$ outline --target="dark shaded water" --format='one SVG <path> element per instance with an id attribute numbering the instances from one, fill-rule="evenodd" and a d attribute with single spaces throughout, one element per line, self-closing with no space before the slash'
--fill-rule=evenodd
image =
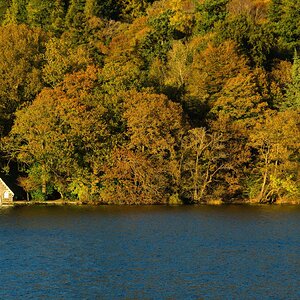
<path id="1" fill-rule="evenodd" d="M 218 207 L 76 207 L 29 207 L 0 210 L 0 278 L 1 284 L 0 295 L 1 299 L 150 299 L 300 299 L 300 207 L 270 207 L 222 206 Z"/>

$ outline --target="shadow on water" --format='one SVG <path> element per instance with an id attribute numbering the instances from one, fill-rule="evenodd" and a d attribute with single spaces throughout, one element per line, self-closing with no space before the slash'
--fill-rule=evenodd
<path id="1" fill-rule="evenodd" d="M 225 298 L 252 299 L 270 298 L 283 299 L 295 299 L 300 297 L 300 257 L 299 248 L 300 208 L 296 206 L 233 206 L 185 206 L 175 207 L 153 206 L 131 207 L 110 206 L 92 207 L 25 207 L 0 209 L 0 248 L 1 282 L 5 282 L 0 291 L 0 298 L 68 298 L 75 299 L 90 298 L 113 299 L 117 298 L 160 299 L 221 299 Z"/>

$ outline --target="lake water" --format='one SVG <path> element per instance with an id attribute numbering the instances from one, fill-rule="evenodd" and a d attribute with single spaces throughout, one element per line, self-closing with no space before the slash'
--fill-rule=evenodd
<path id="1" fill-rule="evenodd" d="M 289 206 L 247 206 L 153 207 L 25 207 L 0 210 L 0 276 L 1 284 L 0 299 L 176 299 L 300 299 L 300 208 Z"/>

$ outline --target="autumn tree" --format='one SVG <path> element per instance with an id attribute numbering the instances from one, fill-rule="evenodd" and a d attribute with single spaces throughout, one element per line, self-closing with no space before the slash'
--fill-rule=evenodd
<path id="1" fill-rule="evenodd" d="M 298 131 L 299 97 L 299 1 L 288 0 L 46 0 L 0 0 L 0 19 L 2 25 L 0 35 L 0 134 L 2 141 L 0 164 L 5 165 L 4 171 L 17 178 L 26 191 L 42 197 L 56 190 L 63 196 L 84 199 L 97 199 L 105 203 L 180 203 L 180 197 L 188 203 L 200 203 L 216 199 L 227 201 L 250 198 L 263 202 L 271 202 L 281 198 L 297 196 L 296 189 L 299 185 Z M 21 168 L 19 173 L 15 164 Z"/>
<path id="2" fill-rule="evenodd" d="M 188 45 L 183 44 L 181 41 L 174 41 L 172 48 L 168 53 L 165 74 L 164 79 L 164 83 L 166 86 L 165 92 L 168 92 L 169 88 L 174 90 L 171 95 L 175 100 L 176 96 L 181 96 L 185 91 L 188 81 L 190 73 L 190 69 L 192 61 L 192 55 Z"/>
<path id="3" fill-rule="evenodd" d="M 248 169 L 251 158 L 251 153 L 248 145 L 249 135 L 255 125 L 262 117 L 268 109 L 268 105 L 262 88 L 257 83 L 256 79 L 259 74 L 250 72 L 247 74 L 238 74 L 236 77 L 228 79 L 222 90 L 219 92 L 218 97 L 214 103 L 208 115 L 211 131 L 217 133 L 222 134 L 224 141 L 224 148 L 223 153 L 227 166 L 226 172 L 219 174 L 223 181 L 223 187 L 226 186 L 228 187 L 222 191 L 224 197 L 240 197 L 244 187 L 244 180 L 248 173 Z"/>
<path id="4" fill-rule="evenodd" d="M 268 10 L 270 5 L 271 0 L 230 0 L 227 7 L 229 16 L 233 16 L 244 15 L 249 17 L 256 23 L 262 23 L 267 21 Z"/>
<path id="5" fill-rule="evenodd" d="M 170 195 L 177 192 L 178 186 L 179 173 L 176 149 L 177 148 L 184 129 L 184 122 L 181 109 L 179 105 L 172 102 L 162 95 L 132 92 L 125 93 L 124 104 L 125 110 L 123 116 L 126 122 L 127 127 L 126 134 L 128 140 L 122 147 L 117 147 L 113 153 L 111 165 L 106 172 L 104 187 L 102 194 L 104 201 L 116 203 L 129 203 L 133 204 L 142 203 L 166 203 Z"/>
<path id="6" fill-rule="evenodd" d="M 210 117 L 213 119 L 223 116 L 232 122 L 241 122 L 248 123 L 244 126 L 250 128 L 263 113 L 268 104 L 260 93 L 253 72 L 248 74 L 238 74 L 236 77 L 228 79 L 228 80 L 219 94 L 210 111 Z"/>
<path id="7" fill-rule="evenodd" d="M 107 55 L 104 57 L 101 75 L 103 86 L 107 93 L 112 94 L 121 90 L 140 89 L 142 86 L 146 76 L 144 62 L 139 53 L 138 46 L 147 34 L 148 30 L 146 25 L 147 19 L 143 17 L 138 19 L 128 26 L 129 25 L 124 24 L 115 27 L 116 33 L 107 47 Z"/>
<path id="8" fill-rule="evenodd" d="M 57 137 L 55 123 L 55 107 L 51 97 L 48 96 L 48 91 L 45 90 L 41 95 L 31 106 L 16 113 L 16 122 L 10 134 L 10 139 L 1 140 L 5 146 L 4 149 L 9 152 L 11 156 L 19 161 L 19 163 L 27 163 L 30 167 L 29 172 L 29 181 L 22 180 L 27 191 L 33 192 L 32 188 L 40 187 L 43 198 L 47 192 L 47 183 L 50 182 L 50 171 L 53 159 L 50 154 L 50 153 L 58 142 L 54 140 Z"/>
<path id="9" fill-rule="evenodd" d="M 17 108 L 23 103 L 32 101 L 42 88 L 44 84 L 43 83 L 41 70 L 44 63 L 43 55 L 45 47 L 46 36 L 41 30 L 28 28 L 26 25 L 13 25 L 2 26 L 0 36 L 0 50 L 2 54 L 0 60 L 0 128 L 0 132 L 7 132 L 10 128 L 12 120 L 12 115 Z"/>
<path id="10" fill-rule="evenodd" d="M 75 72 L 85 68 L 92 63 L 92 59 L 89 54 L 87 46 L 82 45 L 76 46 L 71 43 L 73 42 L 69 40 L 67 36 L 63 35 L 62 37 L 58 38 L 55 37 L 51 39 L 46 43 L 45 60 L 45 64 L 43 68 L 43 78 L 46 83 L 51 86 L 54 86 L 63 81 L 65 75 L 69 73 Z"/>
<path id="11" fill-rule="evenodd" d="M 189 0 L 170 0 L 170 7 L 173 12 L 173 14 L 170 20 L 171 24 L 175 29 L 178 32 L 185 37 L 188 37 L 192 35 L 196 22 L 196 6 L 195 1 Z"/>
<path id="12" fill-rule="evenodd" d="M 153 165 L 153 162 L 141 153 L 128 150 L 124 149 L 119 149 L 112 152 L 111 160 L 113 161 L 112 165 L 107 169 L 104 178 L 104 188 L 102 189 L 101 196 L 103 202 L 110 204 L 158 204 L 167 203 L 166 187 L 168 183 L 163 173 L 162 166 Z"/>
<path id="13" fill-rule="evenodd" d="M 187 95 L 185 96 L 189 113 L 195 124 L 202 124 L 207 113 L 213 105 L 217 98 L 218 94 L 226 83 L 228 79 L 236 77 L 240 73 L 247 73 L 248 71 L 247 60 L 242 56 L 238 55 L 235 44 L 231 42 L 226 42 L 218 46 L 208 45 L 206 49 L 194 55 L 187 84 Z"/>
<path id="14" fill-rule="evenodd" d="M 195 128 L 190 130 L 183 140 L 181 151 L 181 160 L 180 164 L 181 168 L 181 196 L 193 203 L 205 203 L 209 198 L 213 197 L 217 194 L 213 192 L 213 187 L 216 188 L 218 180 L 218 176 L 221 171 L 231 167 L 226 162 L 226 154 L 224 150 L 225 145 L 222 133 L 216 133 L 210 134 L 203 128 Z"/>
<path id="15" fill-rule="evenodd" d="M 250 188 L 250 196 L 261 202 L 273 202 L 284 197 L 297 197 L 299 194 L 299 146 L 300 148 L 299 116 L 298 112 L 290 111 L 267 114 L 266 118 L 257 124 L 251 133 L 249 143 L 253 150 L 257 151 L 256 162 L 253 171 L 255 180 Z"/>
<path id="16" fill-rule="evenodd" d="M 62 197 L 73 194 L 82 200 L 87 199 L 96 192 L 102 164 L 107 154 L 106 150 L 109 144 L 106 126 L 103 122 L 105 118 L 106 109 L 95 98 L 93 91 L 97 82 L 96 69 L 90 68 L 85 72 L 78 73 L 66 77 L 62 84 L 54 89 L 44 89 L 37 97 L 32 104 L 16 112 L 16 121 L 8 138 L 1 141 L 5 150 L 11 157 L 28 166 L 27 187 L 29 182 L 32 187 L 37 187 L 43 197 L 47 197 L 47 186 L 51 185 L 60 193 Z"/>

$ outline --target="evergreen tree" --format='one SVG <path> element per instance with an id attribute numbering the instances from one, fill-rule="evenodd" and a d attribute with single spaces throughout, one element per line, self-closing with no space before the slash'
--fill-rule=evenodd
<path id="1" fill-rule="evenodd" d="M 257 24 L 250 16 L 244 15 L 238 15 L 234 17 L 226 19 L 220 26 L 217 26 L 216 30 L 218 34 L 221 38 L 221 40 L 234 40 L 238 46 L 239 50 L 246 56 L 248 57 L 252 65 L 262 67 L 268 67 L 270 64 L 270 58 L 273 53 L 273 49 L 275 48 L 276 42 L 273 31 L 268 24 Z"/>
<path id="2" fill-rule="evenodd" d="M 28 0 L 12 0 L 10 7 L 7 9 L 4 21 L 4 24 L 14 24 L 25 23 L 27 19 L 26 4 L 27 6 Z"/>
<path id="3" fill-rule="evenodd" d="M 8 1 L 0 1 L 0 23 L 2 23 L 4 19 L 8 8 L 9 8 L 10 4 Z"/>
<path id="4" fill-rule="evenodd" d="M 66 6 L 64 1 L 62 0 L 55 0 L 54 7 L 54 8 L 51 13 L 51 24 L 50 29 L 56 33 L 60 34 L 61 33 L 63 32 L 64 28 L 64 20 L 66 12 Z"/>
<path id="5" fill-rule="evenodd" d="M 27 21 L 30 26 L 35 27 L 44 27 L 50 23 L 51 23 L 51 18 L 48 17 L 51 16 L 52 12 L 54 9 L 55 2 L 51 0 L 29 0 L 29 1 L 26 7 L 27 11 Z"/>
<path id="6" fill-rule="evenodd" d="M 201 33 L 206 33 L 212 30 L 217 22 L 220 21 L 224 20 L 227 14 L 227 5 L 229 1 L 230 0 L 205 0 L 198 4 L 197 8 L 198 12 L 197 19 L 197 31 Z"/>
<path id="7" fill-rule="evenodd" d="M 139 17 L 145 13 L 146 9 L 153 0 L 119 0 L 119 1 L 121 8 L 121 15 L 122 19 L 126 20 L 131 21 L 138 17 Z"/>
<path id="8" fill-rule="evenodd" d="M 294 62 L 292 68 L 292 82 L 288 86 L 286 97 L 286 102 L 282 103 L 281 108 L 282 110 L 291 109 L 300 109 L 300 59 L 298 56 L 297 52 L 295 50 L 294 58 Z"/>
<path id="9" fill-rule="evenodd" d="M 81 22 L 84 15 L 85 6 L 86 2 L 85 0 L 71 0 L 69 5 L 66 17 L 66 25 L 69 27 L 73 27 L 77 28 L 82 26 L 82 24 Z"/>
<path id="10" fill-rule="evenodd" d="M 100 8 L 98 3 L 97 0 L 86 0 L 85 6 L 84 9 L 84 13 L 87 19 L 88 19 L 93 16 L 98 16 L 100 13 Z"/>
<path id="11" fill-rule="evenodd" d="M 100 8 L 99 17 L 110 20 L 119 20 L 121 11 L 121 5 L 120 1 L 112 0 L 97 0 L 97 2 Z"/>
<path id="12" fill-rule="evenodd" d="M 167 53 L 171 48 L 175 33 L 174 28 L 170 23 L 170 19 L 173 14 L 171 10 L 166 10 L 166 11 L 157 16 L 153 18 L 148 22 L 151 27 L 151 31 L 149 32 L 140 46 L 140 52 L 142 57 L 148 66 L 150 65 L 154 58 L 159 58 L 166 62 L 167 57 Z"/>
<path id="13" fill-rule="evenodd" d="M 299 28 L 300 20 L 300 2 L 292 0 L 273 0 L 271 4 L 269 15 L 270 20 L 275 32 L 278 36 L 278 45 L 280 53 L 283 55 L 291 57 L 295 48 L 298 49 L 300 48 L 300 26 Z"/>
<path id="14" fill-rule="evenodd" d="M 275 24 L 281 20 L 282 14 L 282 0 L 272 0 L 269 9 L 269 17 L 270 21 L 274 23 Z"/>

